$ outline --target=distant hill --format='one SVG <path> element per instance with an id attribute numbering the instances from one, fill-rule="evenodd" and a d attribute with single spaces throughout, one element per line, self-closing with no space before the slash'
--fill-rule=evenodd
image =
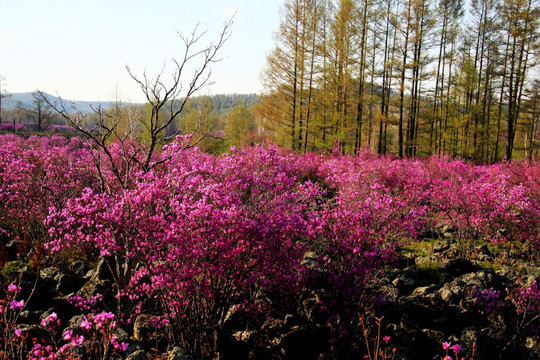
<path id="1" fill-rule="evenodd" d="M 258 96 L 255 94 L 220 94 L 208 96 L 216 111 L 220 113 L 225 113 L 232 110 L 238 99 L 243 100 L 247 107 L 254 105 L 258 100 Z M 34 108 L 32 92 L 26 92 L 24 93 L 11 93 L 9 96 L 2 99 L 2 108 L 5 110 L 10 110 L 15 109 L 19 100 L 24 107 L 30 108 Z M 92 113 L 92 108 L 96 108 L 100 105 L 107 107 L 112 103 L 110 102 L 88 101 L 74 101 L 74 109 L 71 105 L 70 101 L 63 99 L 66 105 L 67 112 L 74 112 L 75 109 L 83 113 Z M 61 100 L 58 97 L 45 93 L 46 96 L 54 102 Z M 198 102 L 207 96 L 197 96 L 192 98 L 193 101 Z"/>
<path id="2" fill-rule="evenodd" d="M 4 110 L 10 110 L 14 109 L 19 101 L 23 107 L 34 108 L 32 92 L 26 92 L 24 93 L 11 93 L 6 97 L 2 99 L 2 106 Z M 92 112 L 92 107 L 96 107 L 99 105 L 108 106 L 111 102 L 85 101 L 75 101 L 74 104 L 77 110 L 83 113 L 87 113 Z M 66 105 L 66 109 L 70 112 L 74 112 L 74 108 L 72 107 L 70 102 L 65 99 L 63 99 Z M 44 93 L 47 97 L 53 101 L 57 101 L 57 102 L 61 99 L 51 94 Z"/>

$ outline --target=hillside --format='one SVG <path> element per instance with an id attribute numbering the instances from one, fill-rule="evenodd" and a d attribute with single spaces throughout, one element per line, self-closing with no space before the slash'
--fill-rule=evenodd
<path id="1" fill-rule="evenodd" d="M 238 99 L 242 99 L 248 107 L 254 105 L 258 100 L 258 96 L 255 94 L 217 94 L 219 95 L 193 97 L 193 101 L 199 101 L 203 98 L 209 98 L 213 108 L 220 113 L 225 113 L 231 110 L 235 105 Z M 20 101 L 22 106 L 28 108 L 34 108 L 32 92 L 26 92 L 24 93 L 12 93 L 2 99 L 2 106 L 3 110 L 12 110 L 16 108 L 18 102 Z M 100 105 L 107 107 L 112 102 L 88 101 L 72 101 L 73 106 L 68 106 L 67 109 L 70 113 L 75 110 L 85 113 L 92 113 L 92 108 L 96 108 Z M 53 101 L 60 102 L 60 97 L 45 93 L 47 97 Z M 63 99 L 66 103 L 71 105 L 70 100 Z"/>
<path id="2" fill-rule="evenodd" d="M 12 93 L 10 94 L 2 100 L 2 106 L 4 110 L 12 110 L 16 108 L 18 102 L 20 101 L 22 106 L 28 108 L 33 108 L 34 106 L 32 92 L 26 92 L 24 93 Z M 90 101 L 73 101 L 74 107 L 68 107 L 68 110 L 73 111 L 75 108 L 83 113 L 87 113 L 92 112 L 92 107 L 96 107 L 101 104 L 104 105 L 110 104 L 106 102 Z M 47 97 L 53 101 L 59 102 L 60 98 L 56 96 L 49 94 L 45 93 Z M 65 103 L 70 103 L 70 101 L 63 100 L 67 102 Z"/>

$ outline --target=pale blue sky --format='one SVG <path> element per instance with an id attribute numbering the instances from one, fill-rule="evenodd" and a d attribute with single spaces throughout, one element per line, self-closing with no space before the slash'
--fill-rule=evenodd
<path id="1" fill-rule="evenodd" d="M 204 90 L 200 95 L 224 93 L 248 93 L 261 91 L 260 74 L 266 59 L 274 44 L 273 37 L 279 26 L 279 10 L 282 0 L 86 0 L 0 0 L 0 76 L 4 76 L 3 89 L 12 92 L 27 92 L 38 89 L 73 100 L 113 100 L 118 92 L 122 101 L 143 101 L 142 93 L 128 75 L 124 66 L 129 65 L 135 73 L 141 74 L 146 68 L 147 74 L 154 74 L 162 68 L 164 63 L 171 66 L 171 57 L 181 58 L 182 44 L 176 32 L 189 35 L 197 23 L 209 31 L 199 44 L 203 45 L 215 40 L 223 25 L 236 10 L 231 37 L 221 52 L 222 61 L 212 66 L 212 79 L 215 83 L 212 87 Z"/>

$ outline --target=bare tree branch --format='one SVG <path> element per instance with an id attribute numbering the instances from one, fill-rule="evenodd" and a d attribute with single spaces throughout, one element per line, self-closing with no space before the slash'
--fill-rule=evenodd
<path id="1" fill-rule="evenodd" d="M 39 96 L 72 127 L 80 134 L 85 137 L 95 151 L 92 155 L 97 169 L 97 175 L 101 182 L 103 191 L 108 191 L 110 185 L 105 174 L 104 159 L 119 184 L 124 188 L 129 187 L 132 169 L 136 165 L 146 172 L 168 159 L 156 159 L 155 153 L 158 148 L 163 134 L 168 126 L 176 120 L 185 108 L 188 101 L 194 93 L 209 85 L 211 73 L 210 65 L 221 60 L 217 55 L 231 35 L 230 31 L 234 16 L 224 24 L 216 42 L 200 49 L 196 49 L 208 30 L 201 31 L 198 24 L 188 37 L 178 34 L 183 44 L 183 52 L 180 59 L 172 58 L 172 69 L 169 79 L 166 75 L 166 63 L 156 75 L 150 77 L 145 70 L 140 76 L 136 75 L 127 64 L 126 69 L 131 78 L 136 82 L 146 98 L 149 108 L 149 119 L 144 121 L 141 110 L 128 114 L 118 101 L 107 109 L 100 105 L 91 109 L 97 117 L 97 124 L 90 130 L 84 123 L 87 116 L 79 111 L 68 111 L 66 102 L 59 97 L 59 102 L 54 101 L 38 90 Z M 148 133 L 148 143 L 137 137 L 135 127 L 136 121 Z M 192 72 L 190 81 L 185 82 L 187 69 L 195 62 L 199 62 Z M 188 148 L 195 146 L 209 134 L 202 134 L 197 141 L 183 147 Z M 199 130 L 201 120 L 200 116 L 196 127 L 191 136 Z M 117 142 L 119 148 L 109 146 L 113 142 Z M 126 129 L 121 129 L 120 125 L 126 122 Z"/>

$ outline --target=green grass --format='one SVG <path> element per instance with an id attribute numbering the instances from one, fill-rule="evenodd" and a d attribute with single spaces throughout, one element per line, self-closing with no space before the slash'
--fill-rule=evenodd
<path id="1" fill-rule="evenodd" d="M 0 269 L 0 275 L 4 276 L 8 275 L 13 272 L 19 271 L 25 268 L 26 267 L 30 267 L 32 262 L 28 261 L 23 261 L 17 260 L 15 261 L 11 261 L 7 263 L 4 267 L 5 268 Z"/>
<path id="2" fill-rule="evenodd" d="M 425 261 L 417 267 L 423 272 L 425 277 L 429 279 L 434 283 L 439 284 L 437 285 L 442 285 L 446 283 L 451 280 L 451 276 L 442 269 L 442 265 L 440 263 L 431 261 Z"/>

